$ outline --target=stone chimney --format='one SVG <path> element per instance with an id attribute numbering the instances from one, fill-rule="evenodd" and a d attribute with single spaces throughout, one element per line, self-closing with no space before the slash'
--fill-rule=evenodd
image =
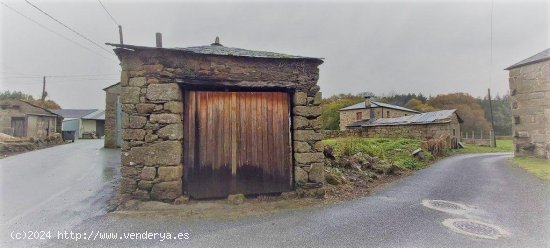
<path id="1" fill-rule="evenodd" d="M 365 101 L 366 109 L 369 110 L 369 120 L 372 121 L 376 119 L 376 114 L 374 110 L 372 109 L 371 108 L 372 96 L 365 96 Z"/>
<path id="2" fill-rule="evenodd" d="M 371 98 L 373 97 L 369 96 L 365 96 L 364 99 L 365 97 L 365 105 L 367 109 L 369 109 L 371 104 Z"/>

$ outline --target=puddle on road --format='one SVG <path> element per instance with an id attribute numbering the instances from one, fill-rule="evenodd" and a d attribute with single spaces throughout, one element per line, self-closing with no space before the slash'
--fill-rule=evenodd
<path id="1" fill-rule="evenodd" d="M 111 167 L 104 167 L 102 173 L 102 178 L 103 182 L 108 182 L 113 180 L 116 173 L 115 168 Z"/>

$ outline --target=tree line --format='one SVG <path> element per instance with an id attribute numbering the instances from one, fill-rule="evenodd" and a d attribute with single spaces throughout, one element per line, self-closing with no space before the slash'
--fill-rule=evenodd
<path id="1" fill-rule="evenodd" d="M 16 99 L 25 101 L 37 106 L 39 106 L 48 109 L 60 109 L 61 107 L 54 101 L 50 99 L 45 99 L 43 102 L 42 99 L 35 99 L 32 95 L 24 93 L 20 91 L 11 91 L 8 90 L 0 92 L 0 100 L 11 99 Z"/>
<path id="2" fill-rule="evenodd" d="M 336 95 L 323 99 L 322 105 L 323 113 L 322 111 L 323 128 L 326 130 L 335 130 L 339 129 L 339 109 L 364 101 L 364 95 L 374 96 L 373 100 L 405 107 L 423 112 L 427 112 L 448 109 L 456 109 L 458 114 L 464 121 L 462 128 L 463 132 L 469 132 L 474 131 L 478 134 L 481 130 L 487 134 L 491 128 L 490 117 L 491 117 L 488 97 L 480 98 L 476 98 L 466 93 L 453 93 L 427 97 L 421 94 L 410 93 L 408 94 L 391 94 L 377 97 L 373 93 L 367 92 L 363 92 L 358 94 L 342 94 Z M 512 131 L 512 121 L 510 95 L 501 96 L 497 95 L 492 101 L 493 105 L 493 111 L 495 135 L 510 136 Z"/>

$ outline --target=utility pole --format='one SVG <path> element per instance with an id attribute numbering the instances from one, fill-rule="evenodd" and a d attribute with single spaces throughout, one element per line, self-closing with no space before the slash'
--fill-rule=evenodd
<path id="1" fill-rule="evenodd" d="M 47 77 L 43 76 L 43 84 L 42 95 L 41 97 L 43 108 L 45 104 L 46 90 L 45 92 L 46 82 L 46 78 Z"/>
<path id="2" fill-rule="evenodd" d="M 118 25 L 119 33 L 120 43 L 122 46 L 123 42 L 123 38 L 122 27 L 121 25 Z"/>
<path id="3" fill-rule="evenodd" d="M 491 120 L 491 127 L 493 136 L 492 139 L 493 146 L 496 147 L 496 138 L 494 126 L 493 109 L 492 105 L 492 101 L 491 97 L 490 88 L 488 90 L 489 106 L 490 106 Z"/>

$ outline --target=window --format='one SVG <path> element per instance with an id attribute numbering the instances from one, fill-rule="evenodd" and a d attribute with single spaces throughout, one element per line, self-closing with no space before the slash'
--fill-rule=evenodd
<path id="1" fill-rule="evenodd" d="M 456 136 L 456 129 L 453 129 L 453 136 Z"/>
<path id="2" fill-rule="evenodd" d="M 362 112 L 357 112 L 356 115 L 356 120 L 362 120 Z"/>
<path id="3" fill-rule="evenodd" d="M 386 116 L 386 118 L 390 118 L 390 111 L 387 111 Z"/>
<path id="4" fill-rule="evenodd" d="M 519 116 L 515 116 L 514 119 L 514 124 L 520 124 L 521 122 L 521 121 Z"/>

